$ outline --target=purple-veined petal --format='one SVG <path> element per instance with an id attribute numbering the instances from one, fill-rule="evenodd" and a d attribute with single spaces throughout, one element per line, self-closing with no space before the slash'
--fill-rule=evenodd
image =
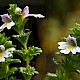
<path id="1" fill-rule="evenodd" d="M 24 8 L 22 13 L 22 17 L 23 16 L 27 17 L 29 13 L 29 7 L 27 6 L 25 7 Z"/>
<path id="2" fill-rule="evenodd" d="M 77 46 L 76 38 L 72 37 L 69 35 L 66 39 L 66 41 L 74 44 Z"/>
<path id="3" fill-rule="evenodd" d="M 9 15 L 7 14 L 2 14 L 4 15 L 0 15 L 2 19 L 2 20 L 4 23 L 8 23 L 12 21 Z"/>

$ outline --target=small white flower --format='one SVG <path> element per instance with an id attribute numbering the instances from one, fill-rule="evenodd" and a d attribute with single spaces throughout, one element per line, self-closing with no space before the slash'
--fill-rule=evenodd
<path id="1" fill-rule="evenodd" d="M 32 16 L 38 18 L 42 18 L 46 17 L 40 14 L 29 14 L 29 7 L 27 6 L 25 7 L 24 8 L 22 12 L 22 19 L 27 18 L 25 17 Z"/>
<path id="2" fill-rule="evenodd" d="M 6 60 L 4 59 L 12 56 L 11 52 L 12 53 L 15 49 L 16 48 L 10 48 L 6 50 L 5 49 L 4 45 L 0 45 L 0 62 L 4 62 Z"/>
<path id="3" fill-rule="evenodd" d="M 66 42 L 58 42 L 59 45 L 61 45 L 57 48 L 61 49 L 60 52 L 66 54 L 70 53 L 71 52 L 74 54 L 76 54 L 76 52 L 80 52 L 80 47 L 78 46 L 77 45 L 76 38 L 72 37 L 70 35 L 66 38 Z"/>
<path id="4" fill-rule="evenodd" d="M 5 30 L 3 29 L 7 27 L 7 29 L 12 29 L 10 28 L 16 24 L 13 22 L 8 14 L 3 14 L 2 16 L 1 14 L 2 21 L 5 23 L 0 27 L 0 31 L 1 31 Z"/>

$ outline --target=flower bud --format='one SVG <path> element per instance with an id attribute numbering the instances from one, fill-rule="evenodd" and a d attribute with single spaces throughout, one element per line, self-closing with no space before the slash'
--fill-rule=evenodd
<path id="1" fill-rule="evenodd" d="M 5 51 L 5 49 L 4 45 L 0 45 L 0 53 L 4 51 Z"/>
<path id="2" fill-rule="evenodd" d="M 21 14 L 22 10 L 21 8 L 17 7 L 15 10 L 15 14 Z"/>

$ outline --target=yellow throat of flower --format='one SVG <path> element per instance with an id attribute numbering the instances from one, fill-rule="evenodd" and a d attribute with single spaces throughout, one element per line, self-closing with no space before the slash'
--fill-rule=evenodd
<path id="1" fill-rule="evenodd" d="M 23 21 L 26 17 L 27 16 L 21 16 L 22 20 Z"/>
<path id="2" fill-rule="evenodd" d="M 0 58 L 1 58 L 5 55 L 3 53 L 0 53 Z"/>
<path id="3" fill-rule="evenodd" d="M 72 45 L 68 45 L 66 48 L 69 50 L 70 50 L 74 47 Z"/>
<path id="4" fill-rule="evenodd" d="M 8 26 L 7 25 L 7 23 L 4 23 L 4 27 Z"/>

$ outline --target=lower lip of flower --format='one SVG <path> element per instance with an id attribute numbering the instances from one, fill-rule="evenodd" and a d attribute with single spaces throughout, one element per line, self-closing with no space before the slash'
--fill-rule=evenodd
<path id="1" fill-rule="evenodd" d="M 66 45 L 66 49 L 70 50 L 74 47 L 72 45 L 68 45 L 67 47 Z"/>

